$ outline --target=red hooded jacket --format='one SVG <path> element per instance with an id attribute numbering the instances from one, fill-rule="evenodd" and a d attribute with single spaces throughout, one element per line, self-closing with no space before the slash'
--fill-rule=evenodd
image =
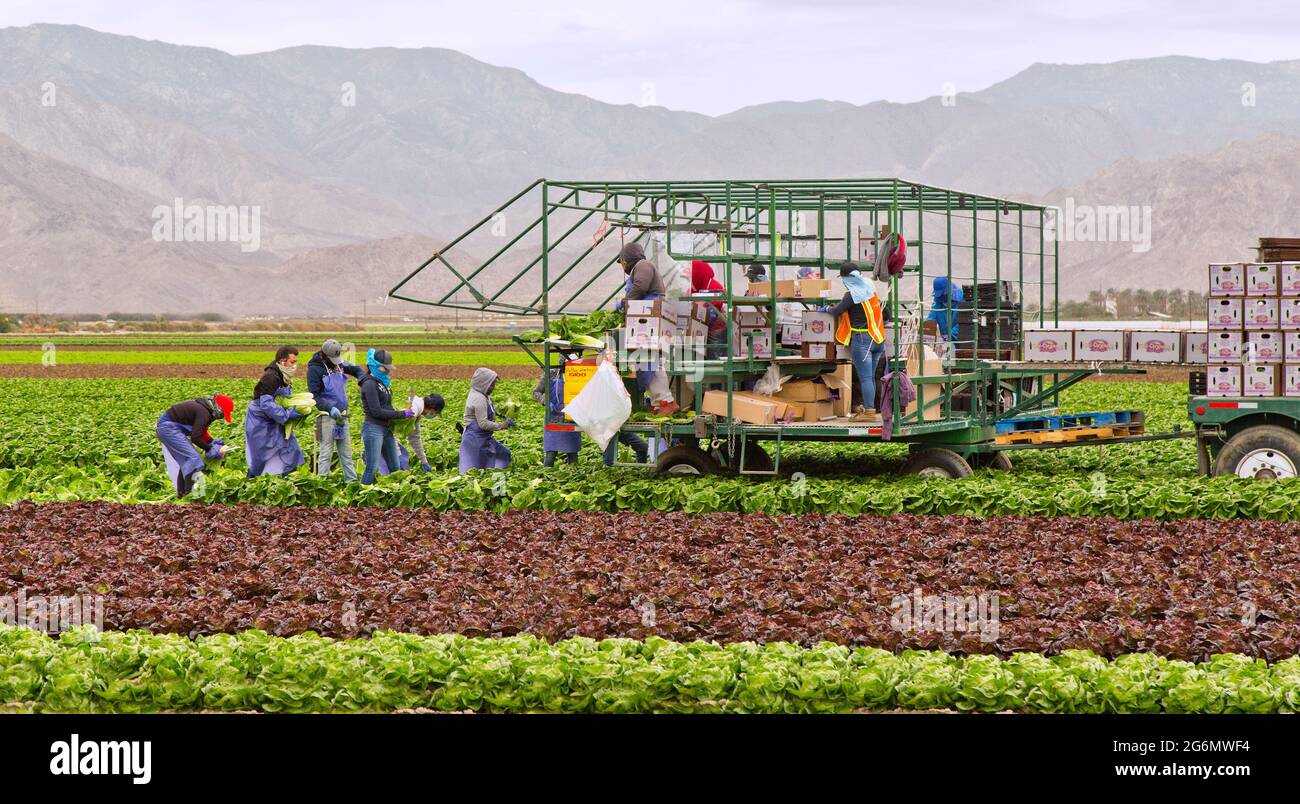
<path id="1" fill-rule="evenodd" d="M 715 277 L 713 269 L 707 262 L 697 260 L 692 262 L 692 293 L 713 292 L 724 292 L 725 288 Z M 720 302 L 711 302 L 717 309 L 719 313 L 718 317 L 708 325 L 710 334 L 715 334 L 724 330 L 726 326 L 725 306 Z"/>

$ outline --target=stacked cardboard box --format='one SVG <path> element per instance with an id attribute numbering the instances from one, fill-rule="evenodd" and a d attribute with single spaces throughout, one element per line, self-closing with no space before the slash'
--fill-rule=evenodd
<path id="1" fill-rule="evenodd" d="M 1208 341 L 1206 352 L 1207 370 L 1207 396 L 1300 396 L 1300 263 L 1214 263 L 1209 266 Z"/>

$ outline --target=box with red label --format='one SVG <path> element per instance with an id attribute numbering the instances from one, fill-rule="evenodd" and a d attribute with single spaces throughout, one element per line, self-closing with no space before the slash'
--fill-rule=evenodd
<path id="1" fill-rule="evenodd" d="M 1181 358 L 1181 342 L 1180 333 L 1176 332 L 1134 331 L 1130 333 L 1129 346 L 1130 360 L 1142 362 L 1169 363 L 1179 363 Z"/>
<path id="2" fill-rule="evenodd" d="M 1243 298 L 1223 298 L 1210 298 L 1207 307 L 1207 319 L 1208 327 L 1212 329 L 1238 329 L 1242 328 Z"/>
<path id="3" fill-rule="evenodd" d="M 802 342 L 802 336 L 803 328 L 801 324 L 787 324 L 782 327 L 781 341 L 784 346 L 799 346 Z"/>
<path id="4" fill-rule="evenodd" d="M 1243 303 L 1243 324 L 1246 329 L 1279 329 L 1279 298 L 1247 297 Z"/>
<path id="5" fill-rule="evenodd" d="M 801 347 L 801 354 L 803 358 L 830 360 L 836 359 L 835 343 L 815 342 L 817 343 L 803 343 Z"/>
<path id="6" fill-rule="evenodd" d="M 772 345 L 770 331 L 765 329 L 749 329 L 741 330 L 738 336 L 738 353 L 749 356 L 751 344 L 753 356 L 757 358 L 770 358 L 772 354 Z"/>
<path id="7" fill-rule="evenodd" d="M 1126 359 L 1126 340 L 1124 331 L 1099 331 L 1076 331 L 1074 353 L 1074 360 L 1082 362 L 1097 361 L 1122 361 Z"/>
<path id="8" fill-rule="evenodd" d="M 1278 263 L 1245 263 L 1244 268 L 1244 275 L 1246 286 L 1246 294 L 1252 296 L 1278 296 L 1279 268 Z"/>
<path id="9" fill-rule="evenodd" d="M 1240 363 L 1243 353 L 1244 334 L 1240 331 L 1210 331 L 1208 335 L 1207 357 L 1209 363 Z"/>
<path id="10" fill-rule="evenodd" d="M 1240 295 L 1245 294 L 1244 268 L 1242 263 L 1211 263 L 1209 267 L 1209 287 L 1211 296 L 1227 296 Z"/>
<path id="11" fill-rule="evenodd" d="M 1035 362 L 1068 362 L 1073 360 L 1075 331 L 1071 330 L 1026 330 L 1024 334 L 1025 352 L 1025 360 Z"/>
<path id="12" fill-rule="evenodd" d="M 1204 331 L 1189 331 L 1183 333 L 1183 363 L 1206 363 L 1208 359 L 1209 333 Z"/>
<path id="13" fill-rule="evenodd" d="M 1277 365 L 1252 364 L 1242 367 L 1242 395 L 1252 397 L 1262 397 L 1277 396 L 1280 388 L 1280 379 L 1281 367 Z"/>
<path id="14" fill-rule="evenodd" d="M 802 343 L 815 342 L 834 342 L 835 324 L 834 318 L 831 314 L 811 311 L 803 312 Z"/>
<path id="15" fill-rule="evenodd" d="M 1300 363 L 1296 364 L 1287 364 L 1283 366 L 1283 386 L 1282 395 L 1288 397 L 1300 397 Z"/>
<path id="16" fill-rule="evenodd" d="M 1242 367 L 1238 365 L 1210 365 L 1207 370 L 1207 396 L 1241 396 L 1242 380 Z"/>
<path id="17" fill-rule="evenodd" d="M 1282 296 L 1300 296 L 1300 262 L 1281 262 L 1279 266 L 1279 291 Z"/>
<path id="18" fill-rule="evenodd" d="M 1282 329 L 1300 329 L 1300 297 L 1284 297 L 1279 299 L 1279 324 Z"/>
<path id="19" fill-rule="evenodd" d="M 1280 364 L 1284 359 L 1284 350 L 1283 333 L 1279 331 L 1251 331 L 1246 334 L 1246 341 L 1243 356 L 1244 362 L 1253 363 Z"/>

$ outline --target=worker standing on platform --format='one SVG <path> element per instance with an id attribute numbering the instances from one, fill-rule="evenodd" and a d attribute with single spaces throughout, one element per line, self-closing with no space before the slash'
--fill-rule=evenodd
<path id="1" fill-rule="evenodd" d="M 832 315 L 836 324 L 835 335 L 837 343 L 848 347 L 862 396 L 862 408 L 852 418 L 862 421 L 873 421 L 877 419 L 875 373 L 876 361 L 884 356 L 883 342 L 884 338 L 883 307 L 872 283 L 861 274 L 856 263 L 846 262 L 840 266 L 840 273 L 846 292 L 841 301 L 833 307 L 823 306 L 819 309 Z"/>

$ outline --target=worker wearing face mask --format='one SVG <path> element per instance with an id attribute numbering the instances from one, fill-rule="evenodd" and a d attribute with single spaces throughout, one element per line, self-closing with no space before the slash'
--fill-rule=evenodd
<path id="1" fill-rule="evenodd" d="M 249 478 L 266 474 L 281 475 L 290 473 L 306 461 L 295 433 L 285 437 L 284 424 L 304 417 L 301 413 L 284 407 L 276 402 L 276 398 L 293 395 L 291 385 L 298 364 L 298 349 L 293 346 L 282 346 L 276 353 L 273 362 L 266 367 L 261 378 L 255 386 L 245 417 L 246 453 Z"/>

